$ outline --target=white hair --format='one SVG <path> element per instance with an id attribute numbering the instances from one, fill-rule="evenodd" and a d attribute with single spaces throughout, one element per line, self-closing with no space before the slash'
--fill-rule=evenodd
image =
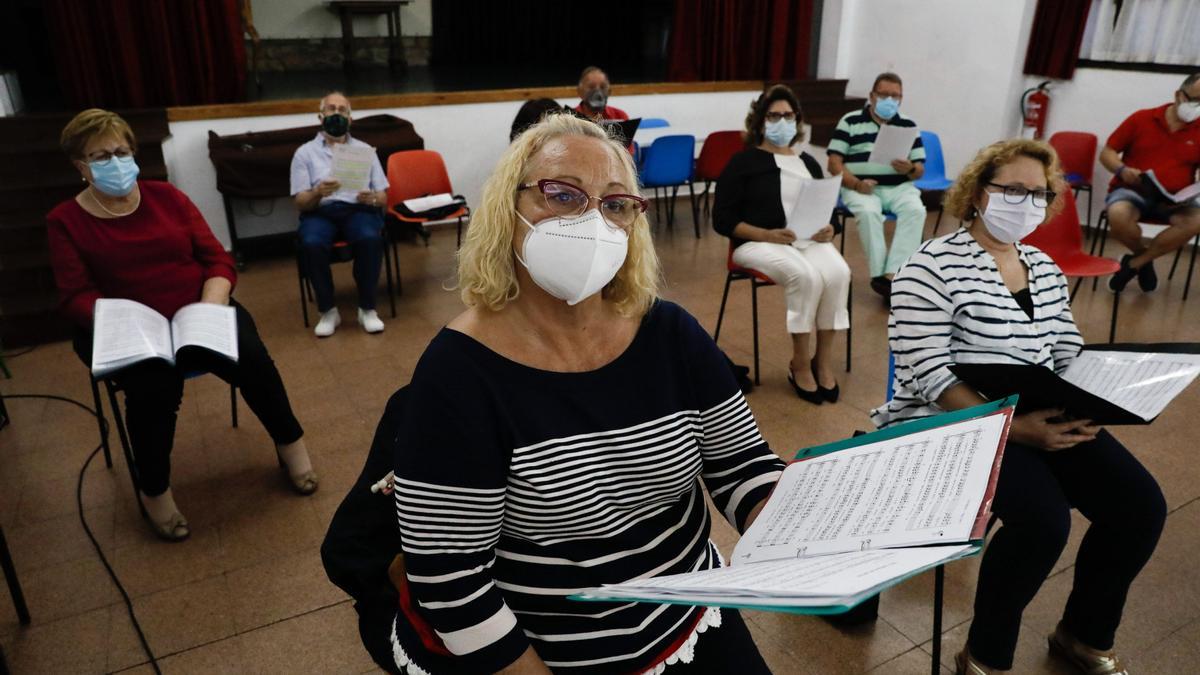
<path id="1" fill-rule="evenodd" d="M 342 92 L 338 90 L 333 90 L 324 95 L 319 101 L 318 112 L 323 112 L 324 110 L 325 104 L 328 98 L 335 95 L 341 96 L 346 99 L 348 108 L 352 111 L 352 106 L 350 103 L 350 99 Z"/>

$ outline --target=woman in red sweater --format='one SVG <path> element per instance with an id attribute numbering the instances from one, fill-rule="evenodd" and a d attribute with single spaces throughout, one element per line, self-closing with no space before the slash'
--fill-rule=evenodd
<path id="1" fill-rule="evenodd" d="M 178 542 L 191 534 L 187 522 L 176 506 L 169 486 L 170 456 L 185 372 L 210 372 L 240 388 L 247 404 L 268 430 L 293 490 L 306 495 L 316 491 L 317 480 L 281 379 L 248 312 L 230 297 L 236 277 L 233 261 L 213 235 L 194 203 L 169 183 L 137 180 L 136 140 L 128 124 L 117 113 L 91 108 L 74 117 L 62 131 L 61 145 L 87 185 L 77 196 L 58 205 L 47 216 L 49 247 L 62 310 L 79 328 L 74 348 L 86 365 L 91 363 L 93 310 L 97 298 L 124 298 L 143 303 L 169 319 L 181 308 L 196 301 L 231 305 L 236 309 L 239 359 L 235 364 L 208 352 L 183 350 L 175 367 L 162 360 L 143 361 L 123 369 L 113 376 L 126 395 L 127 421 L 141 494 L 153 531 L 162 538 Z"/>

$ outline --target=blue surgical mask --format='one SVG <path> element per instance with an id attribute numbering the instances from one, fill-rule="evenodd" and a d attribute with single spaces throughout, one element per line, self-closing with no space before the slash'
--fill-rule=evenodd
<path id="1" fill-rule="evenodd" d="M 122 197 L 127 195 L 132 191 L 139 173 L 139 168 L 133 156 L 119 157 L 114 156 L 108 160 L 88 162 L 92 175 L 92 184 L 103 193 L 116 197 Z"/>
<path id="2" fill-rule="evenodd" d="M 882 97 L 877 99 L 875 106 L 875 113 L 881 118 L 885 120 L 889 120 L 897 114 L 900 104 L 899 99 L 890 97 Z"/>
<path id="3" fill-rule="evenodd" d="M 793 139 L 796 135 L 797 124 L 795 120 L 780 119 L 774 122 L 766 122 L 764 129 L 764 135 L 767 141 L 776 146 L 781 147 L 787 147 L 791 145 Z"/>

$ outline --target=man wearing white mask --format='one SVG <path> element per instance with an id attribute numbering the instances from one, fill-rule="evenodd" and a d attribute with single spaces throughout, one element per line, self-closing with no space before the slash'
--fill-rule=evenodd
<path id="1" fill-rule="evenodd" d="M 1122 269 L 1110 278 L 1110 289 L 1120 292 L 1135 275 L 1143 291 L 1152 291 L 1158 286 L 1153 264 L 1155 258 L 1175 251 L 1189 242 L 1200 232 L 1200 195 L 1193 194 L 1178 201 L 1171 198 L 1195 183 L 1200 165 L 1200 86 L 1200 72 L 1188 76 L 1176 92 L 1172 103 L 1137 111 L 1128 117 L 1109 137 L 1100 155 L 1100 163 L 1114 174 L 1106 201 L 1107 213 L 1113 237 L 1131 251 L 1121 259 Z M 1167 222 L 1170 226 L 1147 243 L 1143 244 L 1139 221 L 1144 218 Z"/>
<path id="2" fill-rule="evenodd" d="M 898 113 L 903 96 L 901 78 L 894 73 L 886 72 L 876 76 L 866 107 L 843 116 L 837 125 L 827 150 L 829 173 L 843 177 L 841 199 L 856 219 L 858 232 L 867 257 L 872 289 L 885 298 L 890 298 L 891 278 L 920 244 L 926 216 L 919 189 L 912 183 L 923 176 L 925 152 L 918 134 L 907 158 L 894 160 L 888 165 L 867 162 L 881 126 L 916 127 L 916 122 Z M 884 211 L 896 214 L 897 222 L 890 249 L 884 237 Z"/>
<path id="3" fill-rule="evenodd" d="M 577 112 L 591 119 L 608 120 L 629 120 L 629 115 L 622 110 L 608 105 L 610 90 L 610 82 L 605 72 L 596 66 L 589 66 L 582 71 L 577 87 L 581 102 L 574 108 Z"/>

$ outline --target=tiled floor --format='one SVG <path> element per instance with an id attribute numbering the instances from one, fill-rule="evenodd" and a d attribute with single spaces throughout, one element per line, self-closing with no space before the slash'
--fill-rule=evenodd
<path id="1" fill-rule="evenodd" d="M 323 482 L 319 494 L 307 499 L 290 494 L 279 476 L 268 437 L 242 403 L 242 427 L 230 429 L 227 387 L 211 376 L 189 381 L 176 437 L 173 482 L 178 501 L 194 526 L 192 540 L 176 546 L 155 541 L 140 521 L 121 460 L 109 471 L 97 457 L 87 473 L 82 495 L 86 518 L 130 594 L 147 638 L 165 672 L 357 673 L 375 670 L 359 642 L 353 608 L 323 574 L 317 549 L 331 515 L 358 472 L 386 398 L 408 380 L 421 351 L 440 326 L 460 311 L 457 295 L 442 288 L 452 271 L 453 233 L 435 232 L 432 246 L 401 245 L 404 293 L 382 336 L 366 336 L 349 320 L 333 338 L 319 341 L 301 326 L 291 260 L 256 261 L 243 273 L 236 296 L 252 312 L 285 380 Z M 95 423 L 83 412 L 58 402 L 10 400 L 13 425 L 0 432 L 0 515 L 35 619 L 32 627 L 18 627 L 6 593 L 0 590 L 0 641 L 15 673 L 151 672 L 120 599 L 81 529 L 74 498 L 79 467 L 97 442 Z M 1190 418 L 1200 403 L 1200 388 L 1192 387 L 1153 426 L 1120 428 L 1118 434 L 1160 479 L 1171 511 L 1159 550 L 1133 589 L 1117 644 L 1140 674 L 1195 673 L 1200 659 L 1200 475 Z M 843 402 L 814 408 L 794 398 L 784 378 L 789 347 L 779 289 L 761 291 L 763 385 L 748 397 L 765 436 L 780 456 L 869 427 L 867 411 L 884 397 L 886 311 L 867 288 L 860 246 L 852 234 L 847 249 L 855 275 L 853 373 L 842 375 Z M 766 659 L 777 673 L 929 673 L 932 578 L 927 574 L 883 595 L 880 621 L 868 628 L 843 631 L 819 620 L 778 614 L 746 613 Z M 714 326 L 724 277 L 726 241 L 709 231 L 695 240 L 683 201 L 674 232 L 658 231 L 657 241 L 665 266 L 665 296 L 682 304 L 706 326 Z M 1120 339 L 1143 341 L 1200 341 L 1196 304 L 1181 303 L 1183 267 L 1178 278 L 1150 296 L 1132 289 L 1123 299 Z M 1078 518 L 1072 545 L 1026 614 L 1017 660 L 1018 673 L 1066 673 L 1046 655 L 1044 636 L 1053 627 L 1070 585 L 1073 554 L 1086 523 Z M 10 361 L 15 379 L 0 381 L 0 392 L 52 393 L 89 401 L 86 372 L 66 344 L 53 344 Z M 944 673 L 967 631 L 977 561 L 952 564 L 947 575 Z M 751 363 L 749 290 L 735 284 L 721 344 L 736 362 Z M 1097 342 L 1106 336 L 1111 295 L 1083 290 L 1074 307 L 1086 338 Z M 345 316 L 351 316 L 353 301 L 348 264 L 335 269 Z M 727 550 L 734 534 L 724 525 L 713 534 Z"/>

